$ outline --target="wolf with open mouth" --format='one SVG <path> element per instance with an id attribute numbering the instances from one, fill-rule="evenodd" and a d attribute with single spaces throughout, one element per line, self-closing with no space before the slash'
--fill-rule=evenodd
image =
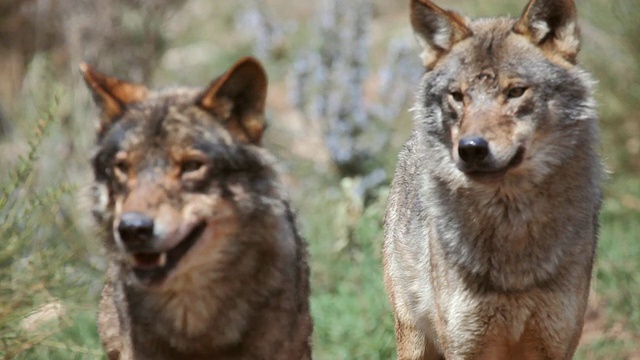
<path id="1" fill-rule="evenodd" d="M 267 81 L 263 68 L 254 58 L 243 58 L 204 89 L 177 88 L 157 91 L 100 74 L 84 63 L 81 72 L 101 112 L 97 136 L 97 149 L 92 159 L 95 181 L 93 192 L 97 222 L 104 231 L 104 243 L 110 259 L 100 305 L 99 330 L 108 358 L 117 359 L 309 359 L 312 326 L 308 307 L 309 285 L 306 246 L 296 228 L 295 219 L 274 168 L 275 160 L 260 144 L 265 126 L 264 115 Z"/>

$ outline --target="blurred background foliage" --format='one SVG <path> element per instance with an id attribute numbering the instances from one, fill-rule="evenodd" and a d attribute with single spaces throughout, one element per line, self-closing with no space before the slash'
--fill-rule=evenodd
<path id="1" fill-rule="evenodd" d="M 0 357 L 24 359 L 104 359 L 95 327 L 97 300 L 105 265 L 97 231 L 92 227 L 87 192 L 91 179 L 89 160 L 97 115 L 76 69 L 85 60 L 104 72 L 125 79 L 161 87 L 176 84 L 204 86 L 241 56 L 253 55 L 264 61 L 271 79 L 267 107 L 270 122 L 267 144 L 282 160 L 282 171 L 309 242 L 312 259 L 312 309 L 315 321 L 314 350 L 316 359 L 390 359 L 395 356 L 392 317 L 381 279 L 382 220 L 388 186 L 398 151 L 412 127 L 408 109 L 422 71 L 408 20 L 408 1 L 367 0 L 302 2 L 287 0 L 209 1 L 205 0 L 115 0 L 100 2 L 88 0 L 0 0 L 0 189 Z M 578 359 L 640 359 L 640 225 L 640 2 L 636 0 L 577 0 L 583 40 L 581 63 L 600 81 L 597 89 L 603 132 L 602 152 L 609 169 L 598 256 L 591 299 Z M 471 16 L 520 15 L 525 0 L 442 0 L 437 3 Z"/>

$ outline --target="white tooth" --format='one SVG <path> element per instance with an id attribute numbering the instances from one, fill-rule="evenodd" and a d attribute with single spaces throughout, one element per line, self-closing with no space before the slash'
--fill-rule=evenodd
<path id="1" fill-rule="evenodd" d="M 158 262 L 158 265 L 161 267 L 165 266 L 165 265 L 167 261 L 167 254 L 166 252 L 162 252 L 160 255 Z"/>

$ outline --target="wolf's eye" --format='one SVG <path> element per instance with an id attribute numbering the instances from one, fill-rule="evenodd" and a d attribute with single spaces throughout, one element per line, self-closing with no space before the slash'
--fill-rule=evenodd
<path id="1" fill-rule="evenodd" d="M 179 171 L 178 176 L 186 185 L 191 184 L 191 185 L 199 183 L 206 179 L 209 172 L 209 159 L 206 154 L 199 151 L 192 150 L 185 153 L 178 154 L 176 158 L 175 169 Z"/>
<path id="2" fill-rule="evenodd" d="M 114 169 L 119 172 L 125 174 L 127 173 L 129 168 L 129 164 L 126 161 L 122 160 L 118 160 L 114 165 Z"/>
<path id="3" fill-rule="evenodd" d="M 125 153 L 121 152 L 116 155 L 115 160 L 113 166 L 113 173 L 119 181 L 125 181 L 127 177 L 129 171 L 130 165 L 126 157 Z"/>
<path id="4" fill-rule="evenodd" d="M 460 91 L 454 91 L 450 92 L 450 94 L 451 98 L 456 102 L 462 102 L 464 98 L 464 96 L 462 92 Z"/>
<path id="5" fill-rule="evenodd" d="M 181 173 L 183 174 L 196 172 L 205 166 L 205 165 L 204 161 L 192 159 L 194 160 L 189 160 L 182 162 L 181 167 Z"/>
<path id="6" fill-rule="evenodd" d="M 518 98 L 522 96 L 525 92 L 527 89 L 527 87 L 521 86 L 515 86 L 508 90 L 507 94 L 507 98 Z"/>
<path id="7" fill-rule="evenodd" d="M 117 180 L 122 182 L 126 181 L 129 169 L 129 165 L 126 161 L 122 160 L 117 160 L 114 164 L 113 169 L 113 173 L 115 176 Z"/>

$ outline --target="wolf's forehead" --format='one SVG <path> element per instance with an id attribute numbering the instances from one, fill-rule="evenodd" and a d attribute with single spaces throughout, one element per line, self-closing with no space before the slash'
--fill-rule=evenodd
<path id="1" fill-rule="evenodd" d="M 130 110 L 127 117 L 130 123 L 134 123 L 135 130 L 131 133 L 141 140 L 152 140 L 156 142 L 165 142 L 188 141 L 196 139 L 206 140 L 212 142 L 220 142 L 229 143 L 233 140 L 221 124 L 213 115 L 197 106 L 196 103 L 199 92 L 191 89 L 179 89 L 154 94 L 136 108 Z"/>
<path id="2" fill-rule="evenodd" d="M 523 64 L 527 63 L 529 67 L 539 63 L 536 59 L 544 61 L 542 54 L 530 44 L 512 31 L 514 20 L 507 18 L 498 18 L 494 19 L 483 19 L 474 21 L 472 29 L 474 35 L 455 49 L 452 57 L 454 61 L 447 65 L 456 69 L 449 74 L 454 78 L 465 81 L 474 82 L 479 80 L 484 81 L 491 79 L 521 77 L 525 75 L 532 76 L 531 71 L 523 71 Z"/>
<path id="3" fill-rule="evenodd" d="M 470 22 L 469 26 L 474 36 L 486 38 L 490 36 L 498 36 L 503 37 L 512 32 L 513 28 L 516 23 L 516 19 L 502 16 L 504 17 L 493 17 L 477 18 Z"/>
<path id="4" fill-rule="evenodd" d="M 197 88 L 181 87 L 174 88 L 170 88 L 162 90 L 156 90 L 150 93 L 147 101 L 153 103 L 157 103 L 190 104 L 195 102 L 198 96 L 202 90 Z"/>
<path id="5" fill-rule="evenodd" d="M 102 153 L 113 155 L 119 151 L 124 151 L 130 154 L 140 154 L 140 157 L 134 156 L 136 158 L 163 158 L 179 149 L 186 151 L 190 149 L 202 148 L 206 149 L 214 147 L 229 147 L 233 142 L 231 136 L 218 123 L 215 119 L 208 117 L 204 114 L 198 114 L 205 119 L 188 115 L 188 111 L 172 111 L 169 106 L 162 117 L 159 111 L 155 111 L 153 116 L 148 119 L 141 115 L 142 109 L 135 111 L 112 128 L 101 143 L 100 148 Z"/>

